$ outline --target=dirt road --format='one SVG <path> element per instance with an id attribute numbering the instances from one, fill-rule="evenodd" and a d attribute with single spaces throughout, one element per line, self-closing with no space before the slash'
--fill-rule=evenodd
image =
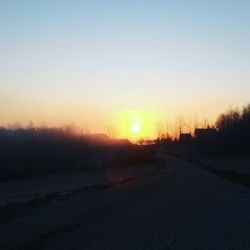
<path id="1" fill-rule="evenodd" d="M 0 225 L 0 249 L 88 249 L 157 249 L 220 249 L 250 249 L 250 190 L 246 188 L 209 173 L 192 165 L 192 164 L 176 158 L 162 154 L 159 156 L 165 160 L 165 166 L 162 170 L 157 169 L 154 174 L 145 176 L 128 182 L 103 189 L 95 189 L 79 192 L 71 196 L 61 196 L 46 200 L 33 206 L 22 209 L 8 221 Z"/>

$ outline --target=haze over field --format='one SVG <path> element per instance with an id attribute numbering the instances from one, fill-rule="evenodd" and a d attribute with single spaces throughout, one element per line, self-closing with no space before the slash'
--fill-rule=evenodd
<path id="1" fill-rule="evenodd" d="M 0 125 L 5 126 L 13 122 L 27 123 L 32 120 L 36 125 L 45 124 L 52 126 L 74 123 L 93 132 L 104 132 L 115 127 L 118 137 L 136 138 L 140 136 L 156 137 L 155 123 L 162 120 L 174 121 L 180 114 L 188 119 L 195 117 L 205 118 L 214 121 L 218 114 L 230 106 L 241 106 L 249 101 L 250 85 L 250 63 L 249 59 L 250 43 L 250 4 L 249 0 L 171 1 L 131 1 L 82 1 L 78 0 L 70 1 L 55 0 L 51 1 L 11 0 L 13 1 L 0 1 Z"/>

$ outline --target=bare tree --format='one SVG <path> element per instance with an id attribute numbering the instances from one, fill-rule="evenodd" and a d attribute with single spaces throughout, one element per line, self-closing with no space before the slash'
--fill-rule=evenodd
<path id="1" fill-rule="evenodd" d="M 180 134 L 182 134 L 185 128 L 186 124 L 186 123 L 183 117 L 181 116 L 179 116 L 176 121 L 176 128 L 178 132 L 178 136 L 179 138 Z"/>

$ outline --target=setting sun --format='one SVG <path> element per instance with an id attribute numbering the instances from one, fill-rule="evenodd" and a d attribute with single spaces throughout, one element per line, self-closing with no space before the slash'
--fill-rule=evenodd
<path id="1" fill-rule="evenodd" d="M 141 131 L 141 126 L 140 125 L 135 123 L 136 124 L 132 124 L 131 128 L 131 132 L 135 134 L 139 134 Z"/>
<path id="2" fill-rule="evenodd" d="M 126 138 L 132 141 L 136 141 L 142 138 L 154 138 L 155 136 L 155 125 L 158 119 L 158 117 L 157 112 L 153 111 L 154 110 L 149 111 L 137 110 L 122 110 L 124 111 L 120 111 L 115 114 L 113 123 L 118 132 L 118 137 L 122 138 Z"/>

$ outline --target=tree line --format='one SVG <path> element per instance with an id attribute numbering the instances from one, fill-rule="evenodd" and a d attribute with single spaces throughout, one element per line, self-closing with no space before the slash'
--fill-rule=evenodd
<path id="1" fill-rule="evenodd" d="M 102 134 L 80 134 L 72 129 L 58 128 L 53 128 L 19 127 L 15 126 L 10 128 L 0 128 L 0 179 L 18 178 L 32 176 L 55 173 L 62 171 L 74 171 L 101 168 L 132 165 L 135 164 L 143 164 L 152 161 L 154 158 L 151 152 L 145 147 L 134 145 L 124 140 L 113 140 Z"/>
<path id="2" fill-rule="evenodd" d="M 175 126 L 175 134 L 170 135 L 165 131 L 163 126 L 159 128 L 160 132 L 158 138 L 158 142 L 168 144 L 168 146 L 172 148 L 175 147 L 179 148 L 181 147 L 189 150 L 196 153 L 215 154 L 225 155 L 229 154 L 233 154 L 250 153 L 250 103 L 241 109 L 235 108 L 236 109 L 231 109 L 219 115 L 213 125 L 208 122 L 203 124 L 203 126 L 194 121 L 194 122 L 188 124 L 182 117 L 177 122 Z M 185 140 L 182 141 L 180 136 L 184 133 L 190 134 L 190 141 Z M 188 128 L 185 131 L 184 127 Z M 202 133 L 195 133 L 198 132 L 204 132 Z"/>

